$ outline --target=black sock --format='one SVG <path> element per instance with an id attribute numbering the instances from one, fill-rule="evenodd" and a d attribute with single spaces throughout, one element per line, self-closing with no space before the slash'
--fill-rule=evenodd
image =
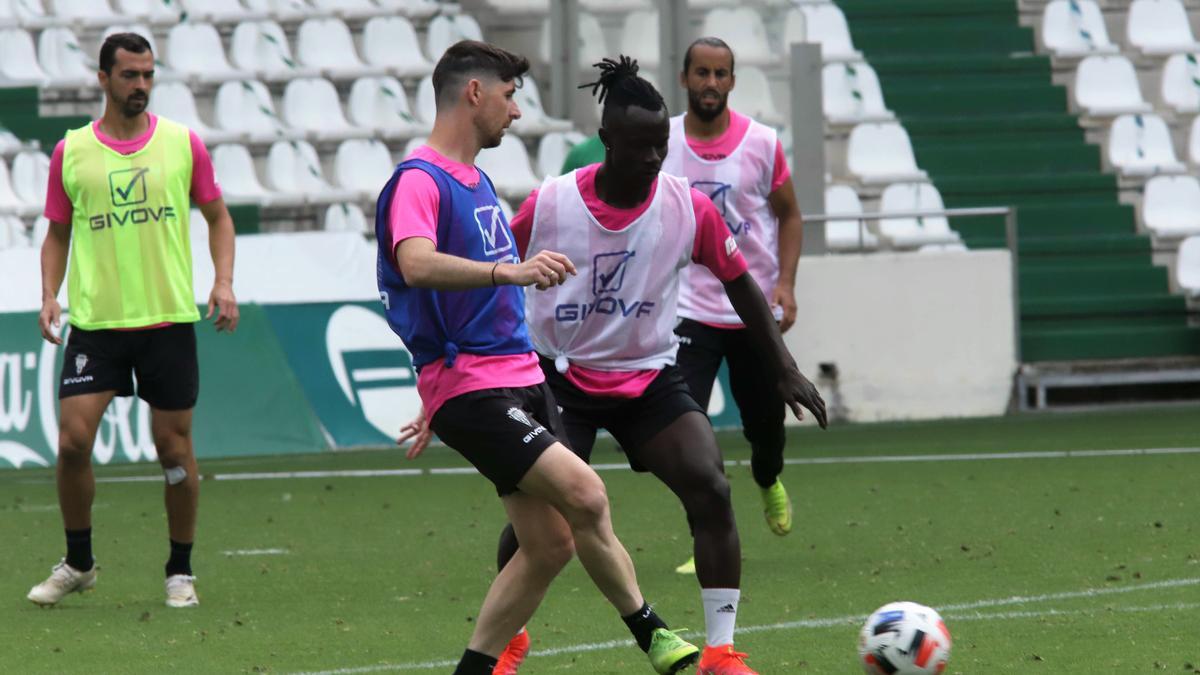
<path id="1" fill-rule="evenodd" d="M 67 547 L 66 563 L 71 567 L 79 571 L 84 572 L 91 570 L 94 565 L 91 542 L 91 527 L 79 530 L 65 530 Z"/>
<path id="2" fill-rule="evenodd" d="M 628 616 L 621 617 L 633 635 L 640 649 L 644 652 L 648 652 L 654 630 L 667 627 L 666 623 L 660 618 L 648 604 L 644 603 L 641 609 Z"/>
<path id="3" fill-rule="evenodd" d="M 491 675 L 499 660 L 490 656 L 470 649 L 466 649 L 463 654 L 453 675 Z"/>
<path id="4" fill-rule="evenodd" d="M 192 543 L 181 543 L 170 539 L 170 556 L 165 568 L 166 576 L 181 575 L 192 576 L 192 570 L 190 564 L 190 557 L 193 545 Z"/>

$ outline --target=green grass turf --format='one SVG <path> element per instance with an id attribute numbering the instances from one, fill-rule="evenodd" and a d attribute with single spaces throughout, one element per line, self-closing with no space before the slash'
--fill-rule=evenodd
<path id="1" fill-rule="evenodd" d="M 737 637 L 760 673 L 856 674 L 855 643 L 860 618 L 890 599 L 912 599 L 938 608 L 1025 595 L 1068 594 L 1062 597 L 946 610 L 955 641 L 950 674 L 1186 672 L 1200 663 L 1200 517 L 1195 486 L 1200 454 L 1152 456 L 791 466 L 784 476 L 796 504 L 796 530 L 787 538 L 774 537 L 763 524 L 748 468 L 730 469 L 745 558 L 740 627 L 759 627 Z M 201 607 L 170 611 L 162 605 L 161 567 L 167 553 L 160 487 L 155 483 L 104 483 L 98 486 L 95 548 L 102 572 L 96 592 L 71 596 L 53 610 L 38 609 L 23 598 L 61 553 L 62 535 L 50 471 L 0 472 L 0 640 L 0 673 L 165 673 L 292 672 L 382 666 L 377 672 L 450 672 L 450 666 L 420 671 L 385 671 L 383 665 L 446 661 L 460 654 L 493 571 L 494 543 L 503 518 L 492 489 L 481 477 L 464 475 L 204 482 L 196 565 Z M 848 426 L 791 432 L 788 457 L 1179 447 L 1200 446 L 1200 408 L 1184 407 L 927 423 Z M 671 572 L 690 549 L 682 511 L 668 492 L 651 477 L 605 470 L 617 531 L 632 553 L 644 591 L 673 625 L 703 631 L 696 581 Z M 623 626 L 574 562 L 555 583 L 530 627 L 536 651 L 628 638 Z M 447 466 L 463 464 L 446 449 L 435 449 L 413 464 L 395 452 L 363 452 L 205 462 L 204 473 Z M 637 649 L 625 646 L 531 657 L 523 673 L 650 673 Z M 154 475 L 152 466 L 99 467 L 98 476 Z M 746 459 L 747 450 L 738 435 L 721 434 L 729 459 Z M 285 548 L 287 556 L 223 556 L 221 550 Z M 819 626 L 775 624 L 842 618 Z M 597 461 L 618 462 L 619 457 L 606 448 Z"/>

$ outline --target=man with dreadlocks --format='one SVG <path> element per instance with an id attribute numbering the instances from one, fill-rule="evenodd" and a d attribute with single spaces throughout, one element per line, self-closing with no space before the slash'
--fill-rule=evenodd
<path id="1" fill-rule="evenodd" d="M 741 577 L 740 545 L 721 454 L 710 424 L 675 366 L 677 338 L 674 332 L 680 275 L 692 261 L 707 267 L 723 284 L 727 295 L 777 380 L 773 384 L 798 417 L 803 405 L 825 425 L 825 405 L 814 386 L 800 373 L 784 345 L 775 319 L 718 210 L 706 195 L 689 187 L 686 179 L 661 173 L 670 135 L 669 113 L 659 91 L 639 76 L 636 62 L 624 56 L 597 64 L 601 78 L 590 86 L 603 105 L 600 136 L 605 148 L 604 161 L 547 181 L 523 203 L 512 224 L 518 251 L 548 249 L 562 252 L 577 264 L 578 277 L 537 294 L 525 293 L 530 335 L 549 384 L 560 406 L 569 446 L 582 457 L 589 460 L 598 429 L 607 429 L 625 450 L 633 469 L 652 472 L 681 499 L 694 533 L 694 551 L 706 621 L 707 643 L 698 668 L 704 675 L 744 675 L 754 673 L 732 646 Z M 509 529 L 501 539 L 501 560 L 516 548 L 516 539 Z"/>

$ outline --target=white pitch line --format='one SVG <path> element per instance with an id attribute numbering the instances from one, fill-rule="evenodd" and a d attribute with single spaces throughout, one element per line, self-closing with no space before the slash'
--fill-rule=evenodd
<path id="1" fill-rule="evenodd" d="M 989 613 L 956 613 L 957 611 L 1060 600 L 1087 598 L 1198 585 L 1200 578 L 1185 578 L 1119 587 L 1106 587 L 1028 596 L 1014 596 L 943 605 L 939 607 L 947 619 L 957 621 L 1007 620 L 1053 616 L 1076 616 L 1097 613 L 1095 609 L 1054 609 Z M 816 629 L 858 624 L 863 621 L 865 615 L 856 614 L 837 617 L 819 618 L 737 628 L 738 634 L 800 629 Z M 423 670 L 453 667 L 458 662 L 451 660 L 440 660 L 400 664 L 385 664 L 320 671 L 302 672 L 295 675 L 357 675 L 365 673 Z M 625 639 L 565 646 L 531 652 L 529 656 L 544 657 L 606 650 L 633 645 L 632 640 Z M 1169 610 L 1188 610 L 1200 608 L 1200 603 L 1176 603 L 1136 607 L 1104 608 L 1104 611 L 1129 612 L 1153 612 Z M 698 633 L 686 633 L 684 637 L 700 635 Z"/>
<path id="2" fill-rule="evenodd" d="M 252 556 L 275 555 L 285 555 L 289 553 L 288 549 L 272 548 L 265 549 L 242 549 L 221 551 L 222 554 L 228 556 Z"/>

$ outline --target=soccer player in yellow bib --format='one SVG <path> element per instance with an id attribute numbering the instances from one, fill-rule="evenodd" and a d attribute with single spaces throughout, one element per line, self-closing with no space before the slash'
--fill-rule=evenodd
<path id="1" fill-rule="evenodd" d="M 207 222 L 215 274 L 206 319 L 216 311 L 216 330 L 235 331 L 239 314 L 233 290 L 234 226 L 214 178 L 211 160 L 202 142 L 186 127 L 147 112 L 156 64 L 148 41 L 135 33 L 117 33 L 106 38 L 100 50 L 98 79 L 107 103 L 102 118 L 67 133 L 52 156 L 45 214 L 51 224 L 41 250 L 43 305 L 38 321 L 44 339 L 61 345 L 59 290 L 67 274 L 70 325 L 59 388 L 60 409 L 57 490 L 66 533 L 67 554 L 46 580 L 31 589 L 27 598 L 43 607 L 57 604 L 66 594 L 92 589 L 97 580 L 91 545 L 91 508 L 96 488 L 90 459 L 101 417 L 115 396 L 131 396 L 135 393 L 151 407 L 151 433 L 164 474 L 170 548 L 166 571 L 166 604 L 172 608 L 198 605 L 190 562 L 196 524 L 199 478 L 191 438 L 192 411 L 198 397 L 199 380 L 194 323 L 201 319 L 194 298 L 189 226 L 190 201 L 197 203 Z"/>

